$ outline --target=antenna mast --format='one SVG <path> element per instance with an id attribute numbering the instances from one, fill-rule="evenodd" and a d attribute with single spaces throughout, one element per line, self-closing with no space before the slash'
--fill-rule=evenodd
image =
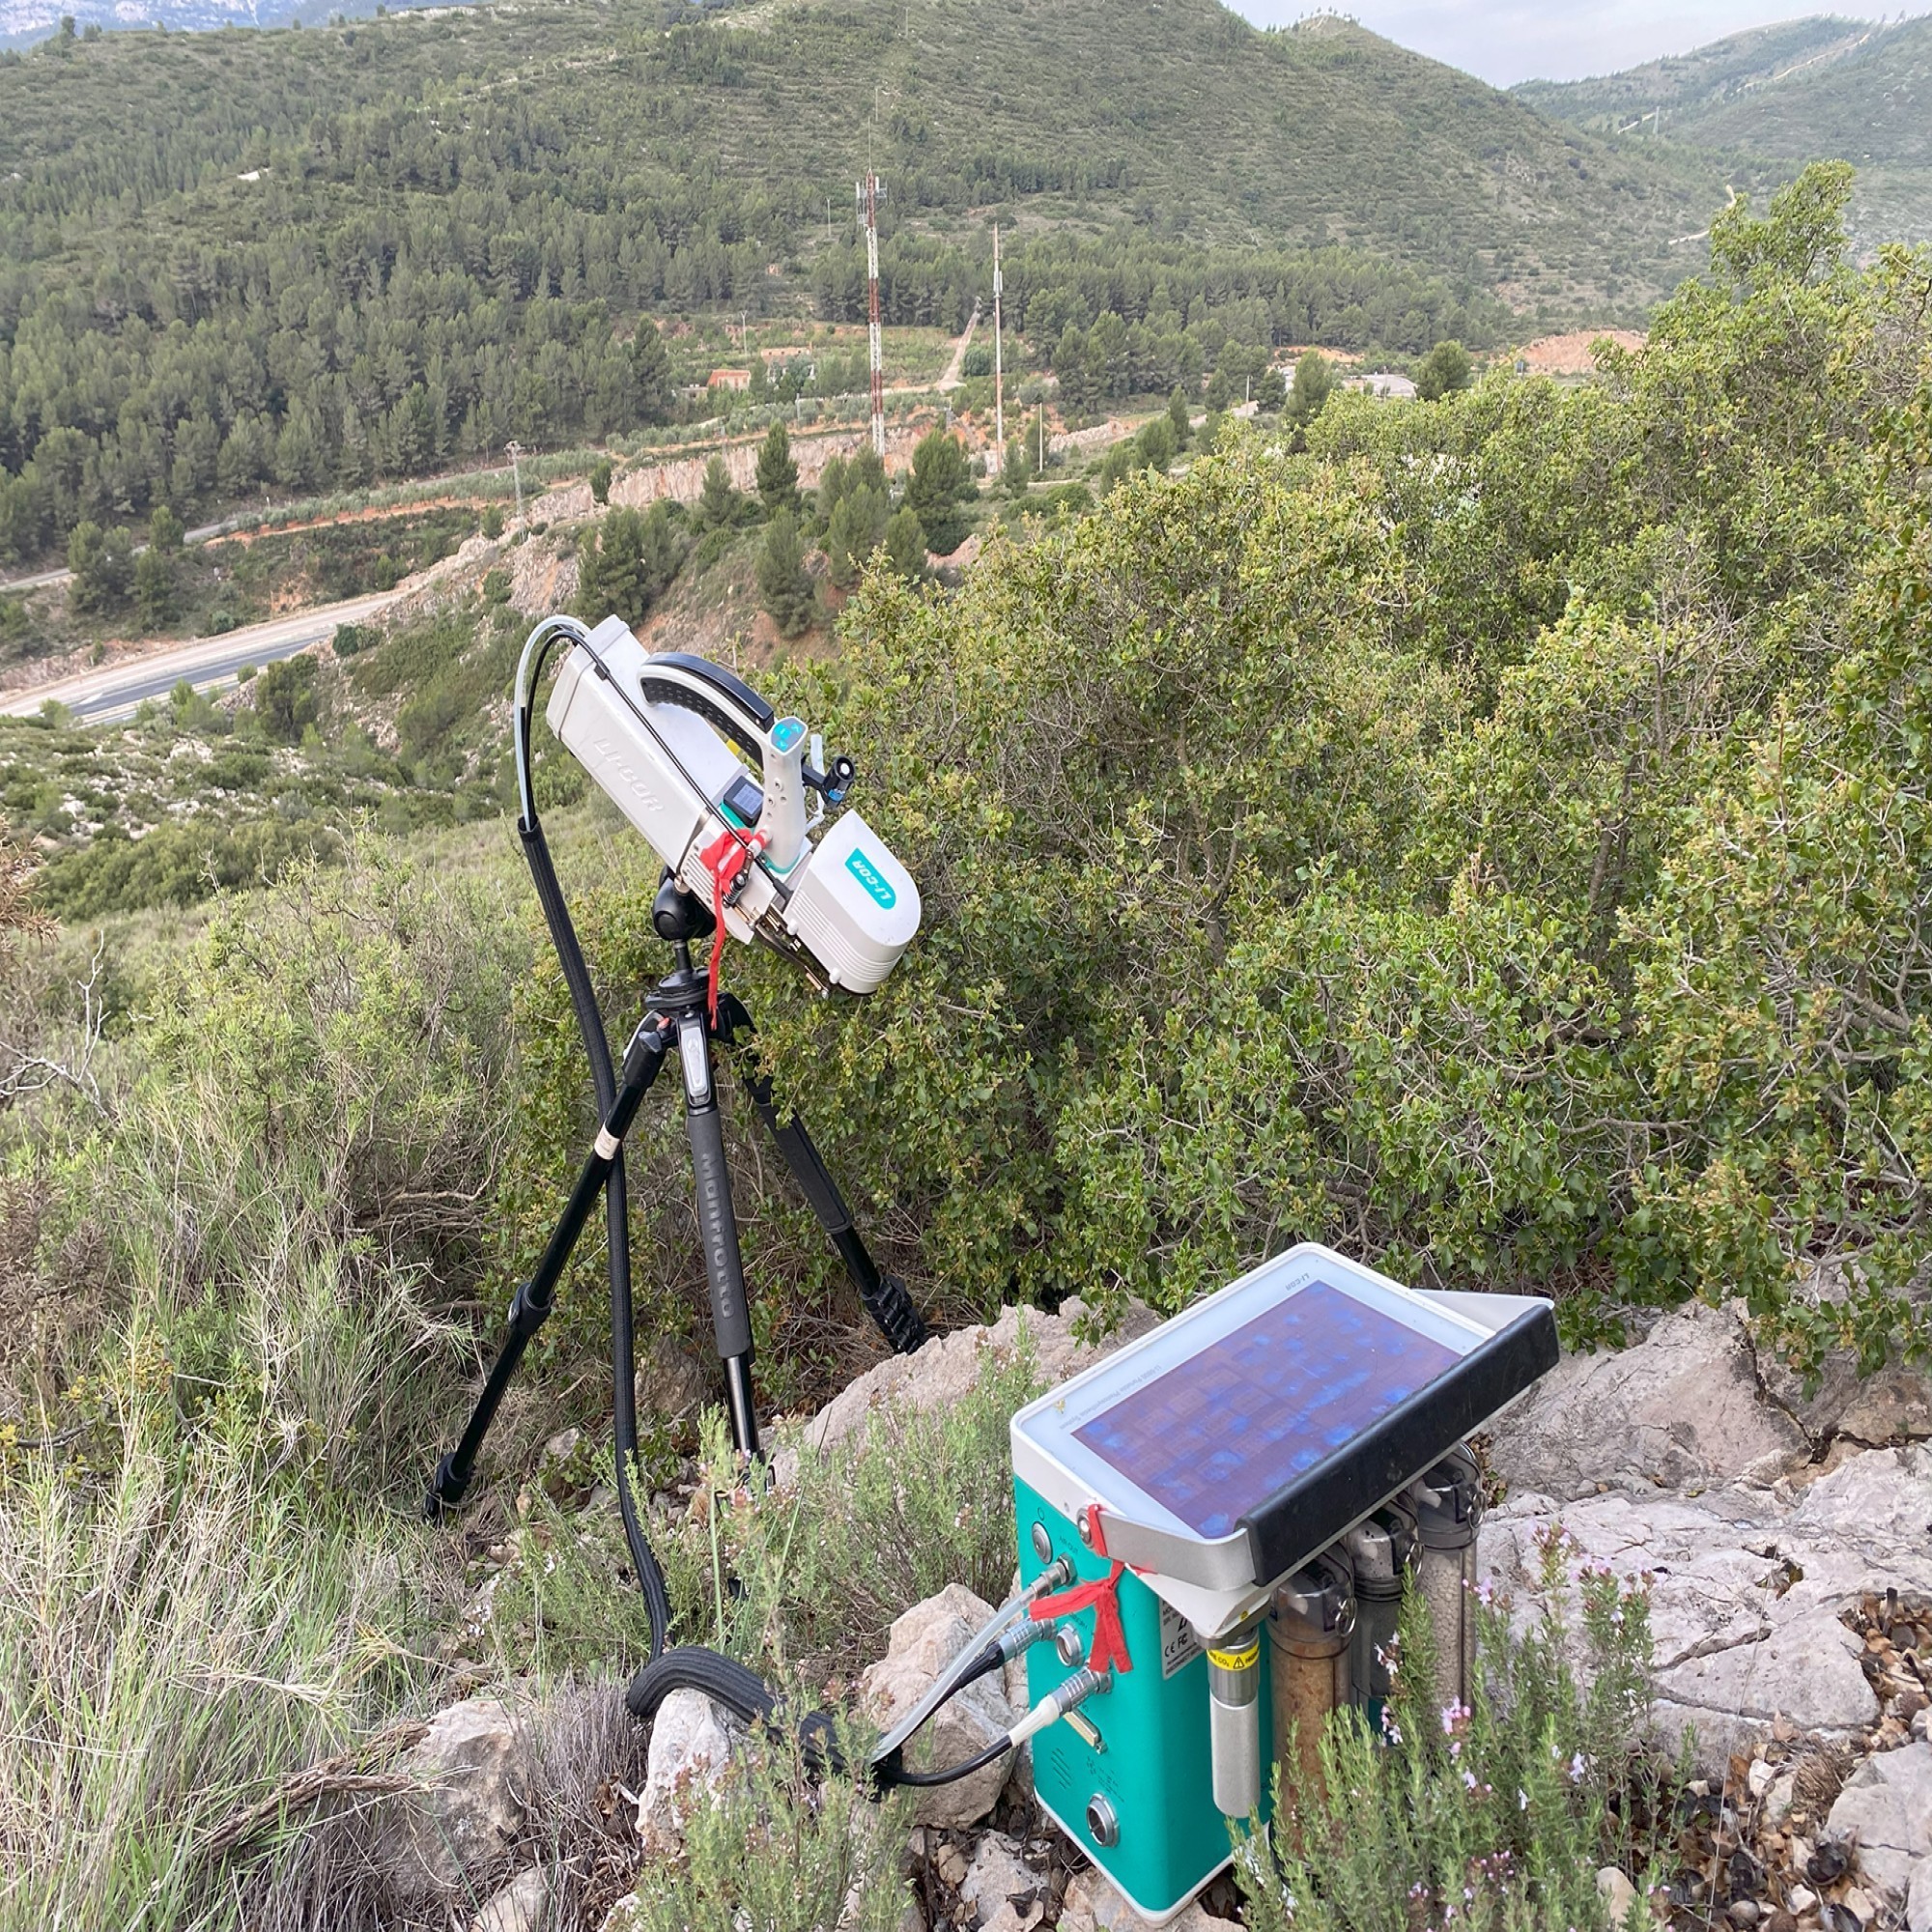
<path id="1" fill-rule="evenodd" d="M 993 283 L 996 432 L 995 440 L 996 462 L 1003 469 L 1005 452 L 1003 392 L 1003 346 L 1002 314 L 1003 278 L 1000 254 L 1000 232 L 997 222 L 993 229 L 994 258 Z"/>
<path id="2" fill-rule="evenodd" d="M 878 275 L 877 206 L 885 197 L 885 187 L 870 170 L 855 187 L 855 195 L 863 213 L 867 238 L 868 289 L 870 412 L 871 441 L 875 453 L 883 460 L 886 448 L 883 411 L 882 341 Z"/>

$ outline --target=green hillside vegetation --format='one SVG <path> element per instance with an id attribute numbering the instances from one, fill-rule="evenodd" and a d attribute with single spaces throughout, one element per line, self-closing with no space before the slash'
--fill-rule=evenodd
<path id="1" fill-rule="evenodd" d="M 1597 132 L 1647 139 L 1656 132 L 1633 125 L 1659 107 L 1663 146 L 1690 144 L 1728 158 L 1848 159 L 1861 169 L 1850 214 L 1854 234 L 1862 243 L 1932 240 L 1932 18 L 1921 16 L 1887 24 L 1816 16 L 1732 37 L 1680 58 L 1658 61 L 1611 76 L 1570 83 L 1530 82 L 1513 91 L 1538 109 Z"/>
<path id="2" fill-rule="evenodd" d="M 1794 19 L 1735 34 L 1680 55 L 1662 57 L 1612 74 L 1564 82 L 1531 80 L 1518 84 L 1510 92 L 1543 112 L 1607 130 L 1620 128 L 1659 107 L 1665 109 L 1664 126 L 1671 133 L 1702 126 L 1702 118 L 1745 96 L 1833 60 L 1881 32 L 1867 21 L 1826 15 Z"/>
<path id="3" fill-rule="evenodd" d="M 1738 1294 L 1796 1362 L 1848 1344 L 1865 1364 L 1932 1349 L 1923 1292 L 1932 1153 L 1932 266 L 1901 251 L 1854 267 L 1841 227 L 1848 171 L 1816 168 L 1763 213 L 1740 204 L 1715 224 L 1712 275 L 1664 305 L 1644 349 L 1568 387 L 1506 373 L 1402 410 L 1341 393 L 1304 423 L 1223 432 L 1177 476 L 1137 468 L 1078 520 L 1026 522 L 952 592 L 874 567 L 842 615 L 841 652 L 760 679 L 861 764 L 855 801 L 921 883 L 922 936 L 873 999 L 820 1002 L 781 960 L 733 947 L 723 967 L 886 1260 L 941 1321 L 1080 1292 L 1103 1321 L 1129 1293 L 1171 1310 L 1297 1238 L 1323 1236 L 1413 1281 L 1550 1291 L 1573 1341 L 1690 1294 Z M 416 1926 L 361 1853 L 367 1813 L 294 1802 L 304 1766 L 385 1764 L 383 1726 L 493 1672 L 542 1681 L 636 1661 L 639 1613 L 592 1458 L 559 1470 L 538 1446 L 565 1422 L 608 1423 L 598 1254 L 583 1252 L 495 1437 L 466 1538 L 422 1527 L 416 1498 L 590 1133 L 583 1062 L 507 824 L 348 840 L 345 862 L 227 895 L 187 934 L 127 920 L 36 931 L 60 874 L 7 846 L 0 867 L 0 1923 Z M 712 1451 L 657 1516 L 681 1633 L 718 1638 L 821 1695 L 912 1592 L 950 1577 L 997 1591 L 1011 1563 L 999 1444 L 1028 1370 L 770 1495 L 728 1462 L 690 1392 L 711 1388 L 704 1279 L 677 1108 L 652 1105 L 628 1141 L 645 1382 L 645 1494 Z M 873 1355 L 859 1308 L 734 1094 L 728 1114 L 765 1402 L 809 1407 Z M 556 810 L 551 832 L 617 1037 L 664 964 L 647 917 L 659 867 L 609 811 Z M 507 676 L 516 631 L 476 611 L 469 638 L 399 637 L 347 664 L 370 692 Z M 616 1855 L 586 1790 L 504 1856 L 545 1863 L 577 1912 Z M 1562 1921 L 1591 1924 L 1603 1791 L 1622 1746 L 1591 1759 L 1578 1835 L 1522 1864 L 1582 1889 Z M 1360 1767 L 1416 1846 L 1406 1758 Z M 494 1610 L 474 1613 L 465 1549 L 503 1552 Z M 1378 1922 L 1404 1923 L 1414 1872 L 1395 1862 Z M 500 741 L 424 754 L 480 778 Z M 263 713 L 293 730 L 306 707 L 294 675 Z M 573 766 L 545 739 L 538 782 L 568 796 Z M 808 1830 L 759 1798 L 743 1830 Z M 213 757 L 280 756 L 236 733 Z"/>
<path id="4" fill-rule="evenodd" d="M 1065 327 L 1112 313 L 1166 336 L 1219 328 L 1257 350 L 1310 337 L 1415 355 L 1444 335 L 1493 342 L 1504 323 L 1491 291 L 1507 288 L 1536 322 L 1636 315 L 1687 264 L 1666 245 L 1722 198 L 1715 170 L 1660 162 L 1553 124 L 1481 84 L 1339 23 L 1260 34 L 1209 0 L 933 1 L 838 0 L 739 13 L 581 2 L 399 16 L 329 29 L 61 40 L 0 62 L 0 563 L 56 553 L 77 522 L 137 526 L 162 501 L 185 522 L 269 489 L 299 495 L 436 469 L 518 438 L 533 447 L 604 437 L 674 412 L 677 385 L 705 375 L 651 320 L 708 311 L 856 314 L 850 184 L 868 152 L 889 182 L 885 265 L 892 316 L 956 329 L 988 282 L 987 220 L 1015 225 L 1016 314 L 1042 367 Z M 1161 392 L 1195 360 L 1161 352 Z"/>

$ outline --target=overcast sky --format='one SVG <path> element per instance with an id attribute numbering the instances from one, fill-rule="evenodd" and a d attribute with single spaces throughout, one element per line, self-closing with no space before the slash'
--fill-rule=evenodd
<path id="1" fill-rule="evenodd" d="M 1731 0 L 1350 0 L 1338 7 L 1379 35 L 1504 87 L 1531 77 L 1569 79 L 1610 72 L 1665 55 L 1681 53 L 1742 29 L 1818 13 L 1876 18 L 1863 6 Z M 1260 24 L 1282 24 L 1313 11 L 1307 0 L 1230 0 L 1239 13 Z M 1932 0 L 1905 0 L 1904 13 L 1932 13 Z M 1891 0 L 1883 16 L 1897 17 L 1900 0 Z"/>

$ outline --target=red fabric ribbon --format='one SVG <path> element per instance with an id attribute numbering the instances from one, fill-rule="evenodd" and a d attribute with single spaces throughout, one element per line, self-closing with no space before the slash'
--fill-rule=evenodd
<path id="1" fill-rule="evenodd" d="M 728 825 L 719 838 L 700 851 L 699 857 L 713 883 L 713 909 L 716 930 L 708 967 L 708 994 L 710 1021 L 715 1026 L 717 1020 L 722 956 L 726 942 L 725 904 L 727 895 L 752 859 L 761 853 L 767 841 L 762 831 L 747 835 Z"/>
<path id="2" fill-rule="evenodd" d="M 1126 1567 L 1122 1561 L 1115 1561 L 1107 1577 L 1035 1601 L 1028 1613 L 1034 1621 L 1042 1622 L 1092 1607 L 1094 1611 L 1094 1631 L 1087 1662 L 1093 1670 L 1114 1669 L 1125 1674 L 1132 1669 L 1119 1609 L 1118 1583 Z"/>

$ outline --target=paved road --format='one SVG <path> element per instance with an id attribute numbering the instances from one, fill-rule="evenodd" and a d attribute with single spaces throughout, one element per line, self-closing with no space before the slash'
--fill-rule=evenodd
<path id="1" fill-rule="evenodd" d="M 0 715 L 32 716 L 51 697 L 66 705 L 76 717 L 92 723 L 113 722 L 129 717 L 144 699 L 164 697 L 184 677 L 199 692 L 234 683 L 243 665 L 262 666 L 293 655 L 331 637 L 338 624 L 362 622 L 381 611 L 397 593 L 387 591 L 238 629 L 219 637 L 200 639 L 169 649 L 131 656 L 65 679 L 0 693 Z"/>

